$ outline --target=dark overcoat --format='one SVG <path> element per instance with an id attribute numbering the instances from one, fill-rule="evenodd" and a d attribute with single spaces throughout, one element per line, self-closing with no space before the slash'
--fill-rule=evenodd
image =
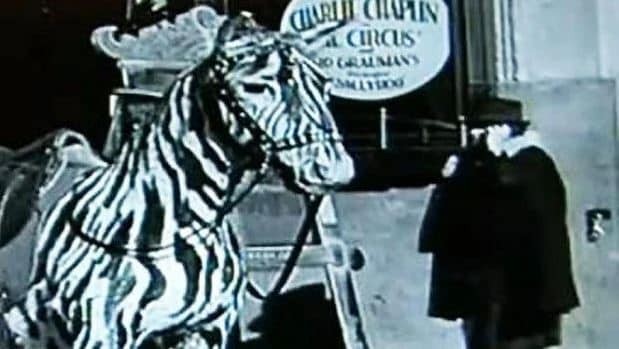
<path id="1" fill-rule="evenodd" d="M 434 253 L 430 289 L 429 316 L 449 319 L 464 318 L 472 315 L 490 302 L 498 302 L 508 311 L 532 314 L 564 314 L 579 304 L 572 273 L 570 244 L 566 222 L 566 193 L 564 185 L 552 159 L 538 146 L 528 146 L 509 158 L 504 156 L 497 158 L 486 152 L 474 150 L 463 153 L 456 174 L 437 185 L 433 192 L 420 231 L 419 252 Z"/>

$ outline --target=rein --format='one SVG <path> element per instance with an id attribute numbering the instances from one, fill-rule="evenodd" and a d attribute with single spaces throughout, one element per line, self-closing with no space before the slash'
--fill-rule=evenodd
<path id="1" fill-rule="evenodd" d="M 268 293 L 264 293 L 254 282 L 248 279 L 247 291 L 250 295 L 259 300 L 266 300 L 280 294 L 283 289 L 290 279 L 291 274 L 295 267 L 301 254 L 304 245 L 314 224 L 317 213 L 323 198 L 322 196 L 305 196 L 306 207 L 301 225 L 298 230 L 294 245 L 279 275 L 275 284 Z"/>

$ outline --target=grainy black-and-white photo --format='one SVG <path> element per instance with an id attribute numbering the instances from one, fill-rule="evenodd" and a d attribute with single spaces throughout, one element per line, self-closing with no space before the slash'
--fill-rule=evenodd
<path id="1" fill-rule="evenodd" d="M 0 349 L 615 349 L 619 344 L 619 265 L 617 148 L 619 56 L 619 1 L 607 0 L 30 0 L 0 3 L 3 126 L 0 130 Z"/>

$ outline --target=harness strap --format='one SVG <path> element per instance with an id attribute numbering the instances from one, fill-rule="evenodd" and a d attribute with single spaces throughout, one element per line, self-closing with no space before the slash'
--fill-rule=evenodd
<path id="1" fill-rule="evenodd" d="M 264 293 L 257 285 L 250 280 L 248 280 L 247 289 L 248 293 L 256 299 L 264 301 L 275 296 L 279 295 L 290 279 L 291 274 L 295 267 L 301 254 L 304 245 L 315 222 L 315 218 L 323 198 L 322 196 L 312 197 L 306 197 L 306 208 L 304 217 L 300 227 L 299 228 L 295 242 L 291 251 L 280 273 L 274 286 L 268 293 Z"/>

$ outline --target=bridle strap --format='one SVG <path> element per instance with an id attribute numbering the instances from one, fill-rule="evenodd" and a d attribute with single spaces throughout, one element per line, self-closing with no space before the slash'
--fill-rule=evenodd
<path id="1" fill-rule="evenodd" d="M 220 92 L 220 98 L 230 110 L 237 118 L 240 124 L 246 129 L 258 140 L 258 144 L 267 154 L 279 152 L 319 143 L 336 142 L 342 141 L 341 135 L 327 132 L 319 133 L 309 133 L 297 135 L 293 138 L 287 139 L 277 140 L 273 138 L 260 126 L 238 102 L 231 100 L 230 93 L 221 83 L 214 85 L 214 88 L 218 88 Z"/>

